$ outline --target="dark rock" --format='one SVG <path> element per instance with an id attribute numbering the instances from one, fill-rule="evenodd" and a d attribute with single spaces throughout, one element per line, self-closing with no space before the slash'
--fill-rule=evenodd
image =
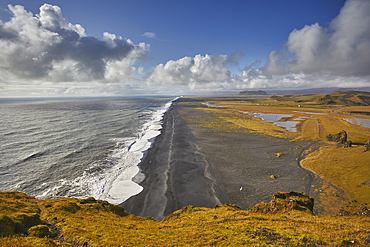
<path id="1" fill-rule="evenodd" d="M 364 146 L 365 148 L 364 152 L 369 151 L 370 149 L 370 138 L 365 144 Z"/>
<path id="2" fill-rule="evenodd" d="M 254 206 L 251 210 L 253 212 L 272 213 L 276 213 L 280 211 L 289 211 L 294 210 L 305 211 L 311 213 L 313 212 L 314 203 L 314 199 L 303 193 L 298 193 L 293 191 L 291 192 L 278 192 L 274 193 L 271 201 L 267 204 L 262 202 Z"/>
<path id="3" fill-rule="evenodd" d="M 339 245 L 345 247 L 350 246 L 354 246 L 358 244 L 357 242 L 353 240 L 354 241 L 348 240 L 343 240 L 342 242 L 341 240 L 341 245 Z"/>
<path id="4" fill-rule="evenodd" d="M 337 215 L 340 216 L 352 216 L 353 214 L 352 213 L 345 210 L 341 209 Z"/>
<path id="5" fill-rule="evenodd" d="M 365 238 L 364 243 L 364 245 L 370 245 L 370 235 L 369 235 Z"/>
<path id="6" fill-rule="evenodd" d="M 346 211 L 342 209 L 341 209 L 337 215 L 340 216 L 359 216 L 370 217 L 370 207 L 364 206 L 362 206 L 358 208 L 357 212 L 353 213 Z"/>
<path id="7" fill-rule="evenodd" d="M 352 142 L 350 141 L 348 141 L 344 143 L 343 147 L 345 148 L 352 147 Z"/>
<path id="8" fill-rule="evenodd" d="M 360 216 L 363 216 L 370 217 L 370 207 L 364 206 L 363 206 L 359 208 L 356 214 Z"/>
<path id="9" fill-rule="evenodd" d="M 337 142 L 343 144 L 345 144 L 347 141 L 347 135 L 346 131 L 342 130 L 344 131 L 342 131 L 337 134 L 330 134 L 326 136 L 326 141 L 330 141 Z"/>

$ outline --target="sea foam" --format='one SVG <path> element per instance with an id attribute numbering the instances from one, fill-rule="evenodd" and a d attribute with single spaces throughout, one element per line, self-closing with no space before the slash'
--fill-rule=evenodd
<path id="1" fill-rule="evenodd" d="M 137 138 L 133 140 L 126 139 L 125 141 L 128 142 L 132 141 L 132 143 L 121 149 L 114 150 L 111 157 L 116 159 L 116 165 L 110 169 L 109 175 L 106 172 L 104 178 L 100 178 L 98 181 L 94 181 L 93 189 L 91 192 L 94 197 L 98 199 L 105 200 L 111 203 L 118 204 L 123 202 L 132 196 L 140 193 L 144 189 L 140 185 L 133 181 L 133 178 L 139 175 L 141 181 L 145 178 L 144 174 L 140 173 L 139 165 L 147 150 L 151 147 L 154 140 L 161 133 L 162 125 L 162 121 L 165 113 L 177 98 L 165 103 L 165 106 L 153 112 L 151 119 L 143 125 L 142 129 Z"/>
<path id="2" fill-rule="evenodd" d="M 169 109 L 173 102 L 180 97 L 178 97 L 168 102 L 164 106 L 147 113 L 150 117 L 143 125 L 136 137 L 115 138 L 110 141 L 116 141 L 116 148 L 103 160 L 97 160 L 92 163 L 88 169 L 84 171 L 82 175 L 72 180 L 62 179 L 51 188 L 46 184 L 42 184 L 38 189 L 42 190 L 48 187 L 48 189 L 36 197 L 40 198 L 51 198 L 59 197 L 60 190 L 64 191 L 63 196 L 70 197 L 85 198 L 91 196 L 97 199 L 104 200 L 114 204 L 119 204 L 142 191 L 143 187 L 138 184 L 145 178 L 144 174 L 140 172 L 139 165 L 143 158 L 147 150 L 151 147 L 154 140 L 161 132 L 164 114 Z"/>

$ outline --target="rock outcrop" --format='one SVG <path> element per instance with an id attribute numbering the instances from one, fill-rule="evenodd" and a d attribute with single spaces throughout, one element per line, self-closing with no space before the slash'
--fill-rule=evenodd
<path id="1" fill-rule="evenodd" d="M 250 212 L 270 213 L 274 213 L 294 210 L 305 211 L 311 213 L 313 213 L 314 202 L 314 198 L 311 197 L 303 193 L 293 192 L 277 192 L 273 194 L 272 200 L 268 203 L 261 202 L 252 208 Z"/>
<path id="2" fill-rule="evenodd" d="M 347 141 L 347 135 L 346 131 L 342 130 L 344 131 L 342 131 L 337 134 L 330 134 L 326 136 L 326 141 L 330 141 L 337 142 L 343 144 L 345 144 Z"/>
<path id="3" fill-rule="evenodd" d="M 343 130 L 337 134 L 330 134 L 326 136 L 326 141 L 330 141 L 337 142 L 343 144 L 343 148 L 345 148 L 352 147 L 352 143 L 351 141 L 347 141 L 347 135 L 346 131 Z M 370 147 L 370 143 L 369 141 L 369 145 Z"/>

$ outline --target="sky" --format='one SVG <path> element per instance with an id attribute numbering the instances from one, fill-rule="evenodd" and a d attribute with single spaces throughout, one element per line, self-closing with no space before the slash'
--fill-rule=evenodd
<path id="1" fill-rule="evenodd" d="M 269 89 L 297 89 L 331 87 L 370 87 L 370 0 L 251 0 L 247 1 L 193 0 L 182 1 L 150 0 L 105 0 L 51 0 L 47 2 L 36 0 L 0 0 L 0 97 L 80 96 L 147 95 L 177 95 L 237 93 L 244 90 Z"/>

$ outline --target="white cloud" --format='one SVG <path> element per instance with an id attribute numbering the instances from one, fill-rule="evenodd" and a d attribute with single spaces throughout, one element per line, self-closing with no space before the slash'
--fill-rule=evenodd
<path id="1" fill-rule="evenodd" d="M 230 73 L 226 65 L 229 61 L 226 55 L 222 55 L 212 56 L 207 54 L 204 56 L 200 55 L 196 55 L 194 58 L 190 57 L 185 57 L 180 59 L 176 61 L 170 60 L 165 65 L 161 64 L 157 65 L 154 69 L 153 74 L 149 77 L 148 81 L 151 82 L 164 83 L 178 85 L 189 85 L 190 88 L 195 88 L 197 84 L 204 84 L 216 82 L 227 82 L 231 78 Z"/>
<path id="2" fill-rule="evenodd" d="M 157 38 L 156 34 L 152 32 L 146 32 L 143 34 L 141 35 L 149 38 Z"/>
<path id="3" fill-rule="evenodd" d="M 300 29 L 294 29 L 289 35 L 284 48 L 279 51 L 272 50 L 268 55 L 268 63 L 264 66 L 260 66 L 259 60 L 244 68 L 241 75 L 231 75 L 226 64 L 231 63 L 237 64 L 243 55 L 240 51 L 232 54 L 229 58 L 225 55 L 209 56 L 198 55 L 193 58 L 185 57 L 176 61 L 169 61 L 165 65 L 161 64 L 155 68 L 153 74 L 149 77 L 149 81 L 180 85 L 186 85 L 193 90 L 237 90 L 249 88 L 299 88 L 322 87 L 353 87 L 370 86 L 370 0 L 348 0 L 342 8 L 339 15 L 331 22 L 329 27 L 325 28 L 316 23 L 311 25 L 307 25 Z"/>
<path id="4" fill-rule="evenodd" d="M 17 83 L 24 81 L 77 82 L 98 81 L 102 82 L 123 81 L 133 78 L 137 70 L 133 65 L 136 61 L 144 59 L 149 48 L 145 43 L 135 44 L 130 40 L 105 32 L 102 39 L 86 36 L 84 28 L 78 24 L 73 25 L 64 18 L 60 7 L 47 4 L 40 6 L 39 14 L 34 15 L 19 5 L 14 6 L 8 5 L 9 10 L 13 13 L 12 19 L 4 23 L 0 22 L 0 77 L 0 83 Z"/>
<path id="5" fill-rule="evenodd" d="M 317 23 L 305 26 L 301 29 L 292 31 L 289 36 L 286 44 L 286 50 L 281 52 L 272 51 L 269 55 L 268 63 L 265 67 L 261 69 L 264 74 L 275 79 L 276 86 L 284 85 L 284 80 L 292 82 L 291 78 L 301 74 L 305 74 L 305 79 L 299 80 L 294 80 L 298 86 L 304 86 L 308 83 L 315 84 L 322 86 L 322 78 L 332 78 L 331 82 L 347 81 L 347 86 L 356 86 L 361 85 L 370 80 L 370 1 L 366 0 L 348 0 L 342 8 L 339 15 L 331 22 L 329 28 L 323 28 Z"/>

